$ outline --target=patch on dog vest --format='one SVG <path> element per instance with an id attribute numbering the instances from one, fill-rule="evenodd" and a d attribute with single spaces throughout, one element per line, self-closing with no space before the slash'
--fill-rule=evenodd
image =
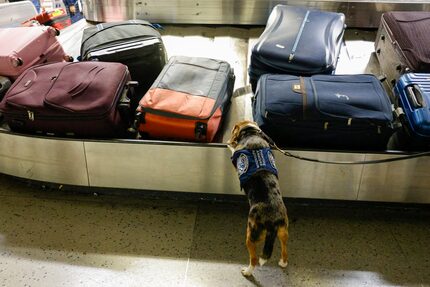
<path id="1" fill-rule="evenodd" d="M 275 160 L 271 148 L 262 148 L 264 149 L 250 150 L 240 150 L 235 152 L 231 158 L 233 164 L 237 170 L 241 186 L 247 181 L 249 180 L 252 175 L 259 171 L 264 170 L 268 171 L 277 176 L 278 176 L 278 172 L 275 164 Z"/>

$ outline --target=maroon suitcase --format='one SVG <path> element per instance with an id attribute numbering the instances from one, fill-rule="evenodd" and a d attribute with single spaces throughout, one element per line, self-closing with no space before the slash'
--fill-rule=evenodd
<path id="1" fill-rule="evenodd" d="M 40 65 L 30 68 L 20 75 L 8 91 L 0 103 L 0 110 L 3 114 L 5 121 L 13 131 L 46 134 L 53 134 L 58 136 L 97 137 L 109 138 L 116 137 L 122 137 L 126 135 L 129 122 L 128 117 L 120 111 L 119 106 L 128 105 L 128 95 L 131 91 L 129 71 L 125 65 L 118 63 L 113 63 L 91 61 L 71 63 L 64 62 Z"/>
<path id="2" fill-rule="evenodd" d="M 66 60 L 70 61 L 70 57 L 66 56 L 61 44 L 57 40 L 58 30 L 51 27 L 39 26 L 27 27 L 3 28 L 0 29 L 0 75 L 10 77 L 14 80 L 29 67 L 50 62 L 60 62 Z"/>
<path id="3" fill-rule="evenodd" d="M 405 11 L 401 12 L 387 12 L 382 15 L 380 24 L 375 43 L 376 54 L 380 63 L 382 70 L 386 76 L 388 81 L 394 86 L 401 75 L 407 72 L 417 72 L 426 73 L 430 72 L 430 12 L 412 11 Z"/>

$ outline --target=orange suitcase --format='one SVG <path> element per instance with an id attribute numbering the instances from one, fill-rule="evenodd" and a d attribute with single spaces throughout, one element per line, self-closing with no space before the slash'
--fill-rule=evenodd
<path id="1" fill-rule="evenodd" d="M 170 59 L 152 86 L 140 101 L 137 110 L 136 124 L 140 135 L 144 138 L 184 141 L 205 142 L 212 142 L 229 107 L 235 79 L 233 71 L 228 62 L 205 58 L 177 56 Z"/>

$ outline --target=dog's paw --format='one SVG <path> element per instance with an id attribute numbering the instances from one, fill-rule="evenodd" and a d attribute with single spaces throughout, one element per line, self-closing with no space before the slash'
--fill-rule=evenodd
<path id="1" fill-rule="evenodd" d="M 253 267 L 251 266 L 247 266 L 249 267 L 243 267 L 241 270 L 242 275 L 247 276 L 251 276 L 253 271 Z"/>
<path id="2" fill-rule="evenodd" d="M 286 261 L 284 262 L 281 258 L 278 263 L 279 266 L 283 268 L 286 268 L 288 264 L 288 261 Z"/>
<path id="3" fill-rule="evenodd" d="M 260 257 L 259 260 L 259 265 L 262 266 L 267 262 L 267 260 Z"/>

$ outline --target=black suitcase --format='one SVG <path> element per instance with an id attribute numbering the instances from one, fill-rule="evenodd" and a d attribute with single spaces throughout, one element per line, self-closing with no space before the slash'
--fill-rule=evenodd
<path id="1" fill-rule="evenodd" d="M 257 88 L 253 109 L 254 119 L 262 129 L 266 133 L 280 146 L 293 147 L 325 148 L 332 149 L 378 150 L 385 149 L 393 130 L 393 121 L 392 108 L 388 96 L 377 78 L 372 75 L 316 75 L 309 77 L 302 77 L 287 75 L 278 75 L 266 74 L 260 77 Z"/>
<path id="2" fill-rule="evenodd" d="M 167 62 L 167 55 L 160 35 L 153 25 L 146 21 L 140 20 L 128 20 L 130 21 L 108 23 L 104 23 L 84 29 L 81 47 L 81 60 L 96 60 L 108 62 L 118 62 L 127 65 L 133 80 L 139 82 L 139 86 L 136 89 L 136 97 L 132 102 L 132 108 L 136 108 L 139 100 L 151 86 Z"/>
<path id="3" fill-rule="evenodd" d="M 254 89 L 259 77 L 263 74 L 269 73 L 301 75 L 324 74 L 329 74 L 333 72 L 336 66 L 342 42 L 345 26 L 344 22 L 345 18 L 344 14 L 309 9 L 306 7 L 283 5 L 277 5 L 273 9 L 268 19 L 266 27 L 252 51 L 249 72 L 251 83 Z"/>
<path id="4" fill-rule="evenodd" d="M 429 34 L 430 20 L 430 12 L 417 12 L 406 11 L 402 12 L 387 12 L 382 15 L 375 43 L 375 51 L 382 70 L 389 83 L 394 87 L 400 76 L 407 72 L 415 72 L 426 73 L 430 72 L 430 38 Z"/>

